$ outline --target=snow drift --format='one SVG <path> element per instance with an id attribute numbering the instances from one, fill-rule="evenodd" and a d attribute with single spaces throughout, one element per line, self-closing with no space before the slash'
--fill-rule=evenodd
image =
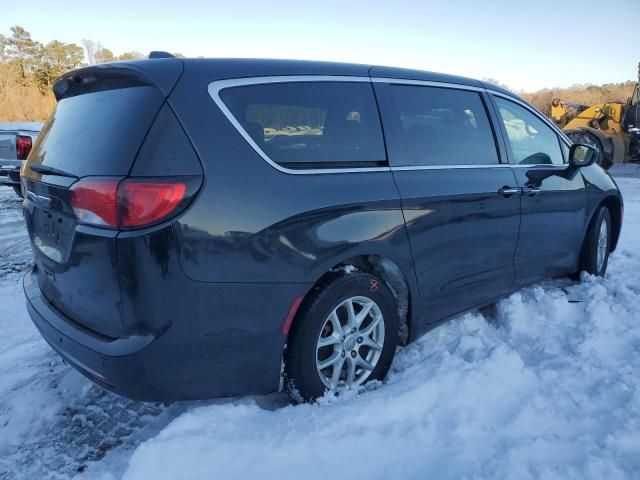
<path id="1" fill-rule="evenodd" d="M 619 247 L 611 258 L 606 279 L 586 277 L 579 283 L 559 279 L 519 291 L 490 310 L 461 316 L 399 351 L 387 381 L 338 398 L 328 397 L 313 405 L 287 406 L 279 395 L 165 406 L 132 402 L 103 392 L 62 363 L 40 337 L 27 316 L 19 284 L 29 255 L 18 204 L 8 190 L 0 192 L 0 326 L 4 334 L 0 338 L 0 478 L 163 479 L 339 478 L 360 479 L 416 478 L 617 479 L 640 478 L 640 176 L 619 179 L 625 200 L 625 222 Z"/>
<path id="2" fill-rule="evenodd" d="M 640 476 L 640 256 L 637 242 L 640 238 L 640 183 L 636 180 L 622 179 L 627 215 L 618 251 L 611 257 L 607 279 L 585 276 L 580 284 L 561 279 L 527 289 L 499 303 L 493 312 L 469 314 L 456 319 L 399 352 L 387 381 L 355 395 L 327 399 L 315 405 L 289 406 L 272 412 L 253 400 L 233 401 L 190 410 L 168 425 L 159 435 L 139 446 L 131 458 L 124 479 L 287 478 L 370 478 L 497 478 L 620 479 Z"/>

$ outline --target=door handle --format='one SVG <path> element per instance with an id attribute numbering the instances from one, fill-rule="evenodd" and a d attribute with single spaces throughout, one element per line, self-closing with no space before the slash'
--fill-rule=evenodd
<path id="1" fill-rule="evenodd" d="M 510 187 L 508 186 L 504 186 L 498 190 L 498 194 L 508 198 L 514 195 L 521 195 L 522 193 L 522 189 L 520 188 Z"/>
<path id="2" fill-rule="evenodd" d="M 526 186 L 528 187 L 523 188 L 523 194 L 526 194 L 530 196 L 533 196 L 539 193 L 540 193 L 541 189 L 537 187 L 532 187 Z"/>

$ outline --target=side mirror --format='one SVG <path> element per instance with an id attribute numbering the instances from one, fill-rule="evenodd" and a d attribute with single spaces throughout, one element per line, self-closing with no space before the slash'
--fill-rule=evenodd
<path id="1" fill-rule="evenodd" d="M 570 147 L 569 156 L 569 166 L 577 168 L 590 166 L 597 162 L 601 152 L 590 146 L 582 144 L 574 144 Z"/>

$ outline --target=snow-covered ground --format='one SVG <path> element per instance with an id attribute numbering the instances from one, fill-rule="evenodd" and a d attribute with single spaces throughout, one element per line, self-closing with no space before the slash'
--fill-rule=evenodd
<path id="1" fill-rule="evenodd" d="M 488 310 L 464 315 L 429 333 L 419 341 L 399 351 L 387 381 L 358 393 L 309 405 L 291 406 L 280 395 L 167 405 L 135 403 L 102 391 L 63 364 L 41 339 L 27 316 L 19 281 L 30 259 L 18 203 L 8 188 L 0 191 L 0 478 L 174 479 L 327 478 L 372 479 L 405 478 L 625 479 L 640 478 L 640 192 L 640 169 L 632 167 L 616 172 L 625 200 L 625 222 L 618 250 L 612 255 L 606 279 L 586 277 L 579 283 L 559 279 L 525 289 Z"/>

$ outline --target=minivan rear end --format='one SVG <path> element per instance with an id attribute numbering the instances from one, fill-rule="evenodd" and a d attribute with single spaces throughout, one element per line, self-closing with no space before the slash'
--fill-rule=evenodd
<path id="1" fill-rule="evenodd" d="M 136 399 L 190 399 L 250 392 L 257 393 L 276 390 L 279 380 L 279 368 L 284 339 L 279 329 L 289 307 L 289 299 L 299 296 L 300 285 L 279 285 L 273 291 L 248 284 L 222 284 L 193 280 L 185 274 L 178 258 L 184 254 L 177 242 L 178 230 L 187 228 L 179 220 L 191 207 L 205 182 L 202 163 L 168 98 L 183 72 L 183 63 L 177 59 L 156 59 L 138 62 L 109 64 L 78 70 L 58 80 L 53 90 L 59 102 L 37 141 L 23 171 L 24 212 L 35 258 L 33 270 L 25 276 L 24 286 L 30 315 L 47 342 L 70 364 L 104 387 Z M 277 321 L 255 325 L 230 299 L 239 296 L 266 304 L 260 312 Z M 231 352 L 238 352 L 249 348 L 250 355 L 232 365 L 223 364 Z M 257 369 L 262 374 L 252 378 Z"/>

